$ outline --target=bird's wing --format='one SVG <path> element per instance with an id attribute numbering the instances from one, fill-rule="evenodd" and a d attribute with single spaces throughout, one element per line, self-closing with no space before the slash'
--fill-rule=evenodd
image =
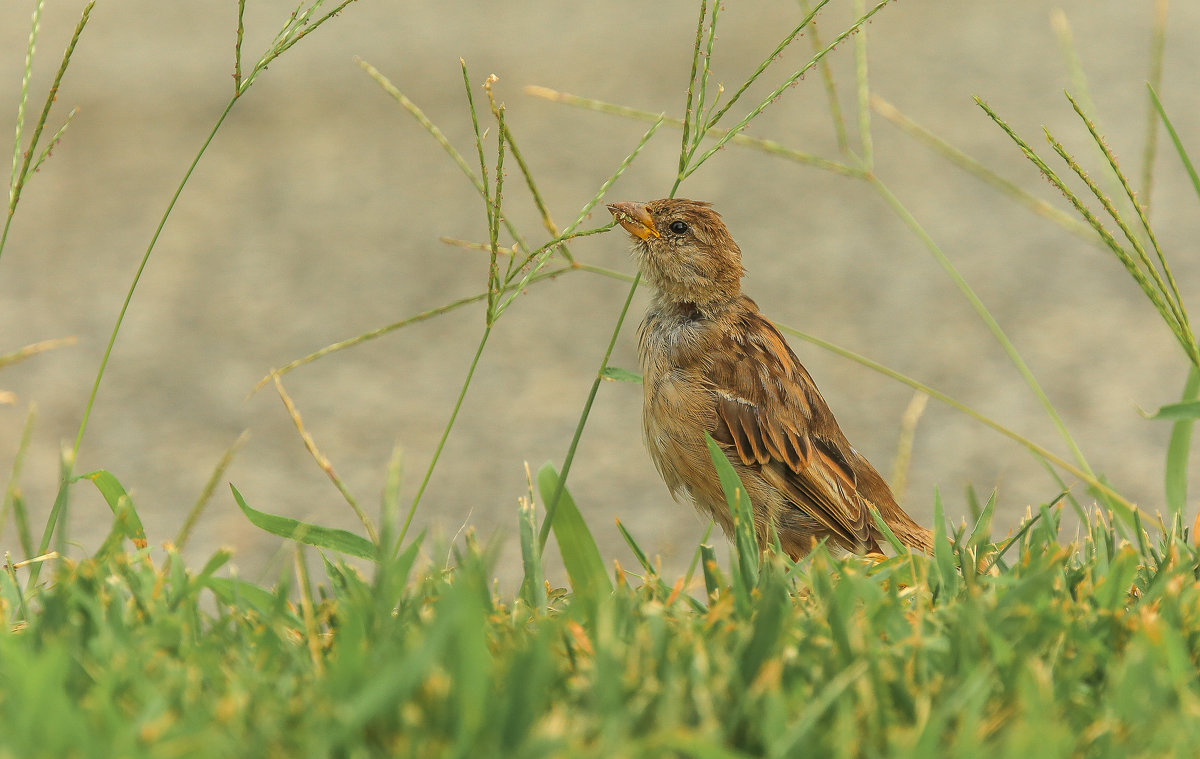
<path id="1" fill-rule="evenodd" d="M 734 448 L 745 466 L 758 465 L 765 480 L 783 492 L 797 508 L 812 516 L 848 547 L 871 543 L 869 513 L 859 491 L 858 477 L 847 455 L 854 455 L 813 381 L 777 329 L 760 314 L 747 314 L 744 329 L 733 330 L 729 342 L 733 349 L 710 357 L 710 378 L 717 400 L 714 439 Z"/>

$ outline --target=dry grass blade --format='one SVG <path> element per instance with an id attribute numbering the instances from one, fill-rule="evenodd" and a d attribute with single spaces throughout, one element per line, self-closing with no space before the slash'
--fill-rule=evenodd
<path id="1" fill-rule="evenodd" d="M 907 483 L 907 477 L 911 460 L 917 425 L 928 404 L 929 396 L 923 392 L 917 391 L 913 396 L 902 416 L 896 457 L 892 469 L 890 481 L 891 488 L 898 501 L 903 502 Z"/>
<path id="2" fill-rule="evenodd" d="M 325 473 L 351 507 L 363 525 L 372 543 L 378 545 L 379 540 L 377 531 L 369 518 L 334 470 L 331 462 L 317 447 L 315 441 L 305 428 L 301 417 L 293 401 L 284 388 L 280 376 L 276 373 L 273 377 L 276 390 L 306 448 L 317 464 Z"/>
<path id="3" fill-rule="evenodd" d="M 181 550 L 185 547 L 193 529 L 210 500 L 212 495 L 235 456 L 247 442 L 250 436 L 249 430 L 244 430 L 230 447 L 225 450 L 222 455 L 180 529 L 177 533 L 173 544 Z"/>
<path id="4" fill-rule="evenodd" d="M 314 672 L 318 677 L 324 673 L 324 663 L 319 636 L 319 629 L 312 601 L 313 597 L 312 586 L 301 546 L 298 542 L 294 552 L 294 566 L 299 588 L 299 603 L 304 624 L 304 637 L 312 663 Z"/>
<path id="5" fill-rule="evenodd" d="M 0 368 L 18 363 L 38 354 L 66 346 L 74 345 L 78 340 L 73 336 L 70 337 L 51 339 L 31 344 L 15 351 L 0 355 Z"/>

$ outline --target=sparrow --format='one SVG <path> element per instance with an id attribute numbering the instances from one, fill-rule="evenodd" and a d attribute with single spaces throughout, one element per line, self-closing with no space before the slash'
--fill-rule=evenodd
<path id="1" fill-rule="evenodd" d="M 847 440 L 814 382 L 778 330 L 741 291 L 741 250 L 710 203 L 683 199 L 661 199 L 645 203 L 621 202 L 606 206 L 632 239 L 632 251 L 642 275 L 655 289 L 639 333 L 639 358 L 643 381 L 643 432 L 649 453 L 674 498 L 689 497 L 700 513 L 710 517 L 732 538 L 733 520 L 705 441 L 705 432 L 721 445 L 750 497 L 758 542 L 765 549 L 773 528 L 784 551 L 796 561 L 824 539 L 832 549 L 877 554 L 883 537 L 870 512 L 874 508 L 902 543 L 915 550 L 930 552 L 932 533 L 916 523 L 898 504 L 885 480 Z"/>

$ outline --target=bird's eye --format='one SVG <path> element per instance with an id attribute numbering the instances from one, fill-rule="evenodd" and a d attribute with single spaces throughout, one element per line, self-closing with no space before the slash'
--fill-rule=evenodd
<path id="1" fill-rule="evenodd" d="M 676 220 L 669 225 L 669 230 L 675 234 L 683 234 L 688 231 L 688 226 L 686 222 Z"/>

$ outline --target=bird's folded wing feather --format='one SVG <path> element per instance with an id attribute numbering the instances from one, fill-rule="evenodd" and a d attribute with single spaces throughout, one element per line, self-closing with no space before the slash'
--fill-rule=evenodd
<path id="1" fill-rule="evenodd" d="M 806 512 L 849 546 L 870 542 L 869 513 L 859 493 L 854 469 L 840 449 L 849 446 L 814 383 L 778 331 L 763 317 L 753 313 L 743 329 L 735 330 L 729 342 L 737 349 L 711 356 L 710 379 L 717 398 L 715 440 L 734 448 L 743 465 L 760 467 L 763 478 L 787 496 L 796 507 Z"/>

